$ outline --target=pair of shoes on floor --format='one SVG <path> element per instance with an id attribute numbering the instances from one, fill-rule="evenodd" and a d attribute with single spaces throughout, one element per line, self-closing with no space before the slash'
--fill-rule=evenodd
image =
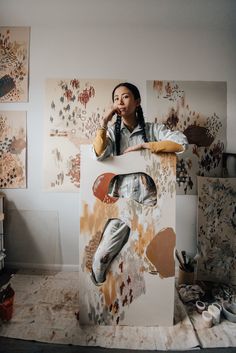
<path id="1" fill-rule="evenodd" d="M 99 245 L 94 255 L 92 266 L 91 275 L 91 279 L 95 285 L 100 286 L 105 282 L 107 272 L 110 267 L 113 260 L 118 255 L 125 244 L 129 238 L 130 230 L 129 226 L 123 221 L 117 218 L 109 219 L 105 226 Z"/>

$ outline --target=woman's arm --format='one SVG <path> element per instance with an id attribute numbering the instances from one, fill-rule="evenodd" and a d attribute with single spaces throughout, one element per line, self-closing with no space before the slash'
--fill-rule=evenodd
<path id="1" fill-rule="evenodd" d="M 107 130 L 108 126 L 108 122 L 111 121 L 113 116 L 117 113 L 117 110 L 113 105 L 106 113 L 104 117 L 102 119 L 100 129 L 99 127 L 96 133 L 96 136 L 93 142 L 93 147 L 97 157 L 101 156 L 104 152 L 105 151 L 108 144 Z"/>
<path id="2" fill-rule="evenodd" d="M 105 150 L 107 146 L 107 141 L 106 130 L 108 129 L 103 128 L 99 128 L 97 131 L 96 136 L 93 142 L 93 147 L 95 152 L 98 157 L 102 155 L 102 154 Z"/>
<path id="3" fill-rule="evenodd" d="M 155 153 L 164 152 L 179 153 L 184 152 L 188 145 L 187 137 L 180 131 L 172 131 L 166 128 L 164 124 L 149 124 L 150 132 L 150 136 L 153 141 L 142 143 L 128 148 L 123 152 L 125 153 L 142 149 L 147 149 L 151 150 L 151 152 Z"/>
<path id="4" fill-rule="evenodd" d="M 148 149 L 152 152 L 154 153 L 167 152 L 177 153 L 178 152 L 182 152 L 184 149 L 182 145 L 172 141 L 164 140 L 165 141 L 161 141 L 147 142 L 133 146 L 130 147 L 125 150 L 124 153 L 135 151 L 142 149 Z"/>

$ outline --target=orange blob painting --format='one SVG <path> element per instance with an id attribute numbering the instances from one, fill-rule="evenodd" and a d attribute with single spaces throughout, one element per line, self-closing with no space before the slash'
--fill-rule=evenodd
<path id="1" fill-rule="evenodd" d="M 99 175 L 95 181 L 93 185 L 93 193 L 95 197 L 96 197 L 103 202 L 108 204 L 114 203 L 119 199 L 108 195 L 109 185 L 113 177 L 116 176 L 115 174 L 111 173 L 102 173 L 104 174 Z"/>
<path id="2" fill-rule="evenodd" d="M 174 277 L 175 273 L 174 250 L 176 241 L 176 236 L 174 230 L 171 228 L 166 228 L 159 232 L 152 240 L 147 247 L 146 251 L 146 255 L 149 260 L 155 267 L 157 271 L 162 278 Z"/>

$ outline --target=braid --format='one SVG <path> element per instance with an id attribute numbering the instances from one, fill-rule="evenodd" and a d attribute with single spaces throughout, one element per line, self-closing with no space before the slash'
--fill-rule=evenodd
<path id="1" fill-rule="evenodd" d="M 146 137 L 145 123 L 142 107 L 139 105 L 136 110 L 138 121 L 142 129 L 142 137 L 144 141 L 144 142 L 148 142 L 147 135 Z"/>
<path id="2" fill-rule="evenodd" d="M 121 117 L 117 115 L 117 118 L 115 124 L 115 137 L 116 151 L 116 155 L 120 155 L 120 133 L 121 121 Z"/>

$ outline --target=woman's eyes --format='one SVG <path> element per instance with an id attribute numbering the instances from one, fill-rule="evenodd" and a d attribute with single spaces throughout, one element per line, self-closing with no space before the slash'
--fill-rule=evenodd
<path id="1" fill-rule="evenodd" d="M 121 98 L 117 97 L 114 98 L 114 101 L 119 101 L 121 99 L 128 99 L 130 97 L 127 93 L 127 95 L 123 95 Z"/>

